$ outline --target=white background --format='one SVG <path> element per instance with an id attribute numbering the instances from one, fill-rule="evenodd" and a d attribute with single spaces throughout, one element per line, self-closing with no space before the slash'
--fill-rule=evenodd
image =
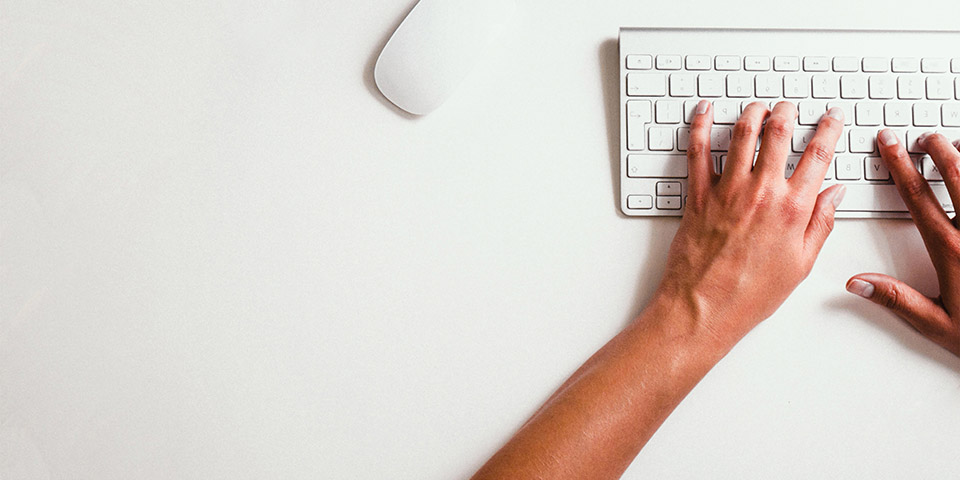
<path id="1" fill-rule="evenodd" d="M 415 120 L 385 103 L 372 82 L 372 66 L 387 38 L 413 5 L 413 0 L 156 2 L 3 0 L 0 14 L 0 479 L 238 478 L 439 479 L 468 477 L 574 369 L 639 311 L 658 281 L 677 219 L 628 219 L 618 213 L 617 32 L 620 25 L 955 28 L 960 7 L 953 1 L 594 1 L 521 1 L 512 25 L 451 99 L 432 115 Z M 935 295 L 936 283 L 918 235 L 909 221 L 840 221 L 812 274 L 775 316 L 756 329 L 704 380 L 661 428 L 624 477 L 665 479 L 956 478 L 960 432 L 960 361 L 926 341 L 883 310 L 843 292 L 847 276 L 863 271 L 891 272 Z"/>

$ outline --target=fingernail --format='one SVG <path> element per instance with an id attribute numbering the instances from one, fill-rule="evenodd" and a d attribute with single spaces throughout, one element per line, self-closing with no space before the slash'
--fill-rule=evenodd
<path id="1" fill-rule="evenodd" d="M 844 120 L 844 115 L 842 109 L 838 107 L 833 107 L 828 110 L 827 115 L 828 116 L 841 122 Z"/>
<path id="2" fill-rule="evenodd" d="M 846 287 L 847 291 L 865 298 L 871 298 L 875 290 L 874 285 L 868 282 L 859 279 L 855 279 L 850 282 Z"/>
<path id="3" fill-rule="evenodd" d="M 960 140 L 955 140 L 952 144 L 956 149 L 960 150 Z"/>
<path id="4" fill-rule="evenodd" d="M 923 145 L 926 140 L 931 135 L 928 131 L 928 133 L 924 133 L 920 135 L 917 139 L 917 144 L 921 146 L 923 146 Z"/>
<path id="5" fill-rule="evenodd" d="M 701 100 L 697 105 L 696 114 L 701 115 L 706 113 L 709 107 L 709 101 L 705 100 Z"/>
<path id="6" fill-rule="evenodd" d="M 845 195 L 847 190 L 845 185 L 840 185 L 840 187 L 836 189 L 836 191 L 832 200 L 833 205 L 835 208 L 840 205 Z"/>
<path id="7" fill-rule="evenodd" d="M 879 139 L 881 143 L 886 146 L 890 146 L 898 143 L 898 139 L 896 134 L 892 131 L 888 129 L 884 129 L 879 135 Z"/>

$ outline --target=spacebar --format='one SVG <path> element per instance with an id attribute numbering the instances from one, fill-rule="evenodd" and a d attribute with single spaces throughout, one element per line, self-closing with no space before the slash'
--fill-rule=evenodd
<path id="1" fill-rule="evenodd" d="M 908 212 L 907 208 L 899 194 L 896 186 L 887 184 L 881 185 L 846 184 L 847 192 L 837 211 L 863 211 Z M 950 212 L 954 210 L 945 186 L 941 184 L 930 184 L 931 187 L 944 209 Z"/>

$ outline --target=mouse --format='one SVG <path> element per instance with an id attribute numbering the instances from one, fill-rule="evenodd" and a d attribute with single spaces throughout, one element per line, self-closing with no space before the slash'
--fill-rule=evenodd
<path id="1" fill-rule="evenodd" d="M 377 87 L 388 100 L 401 109 L 414 115 L 425 115 L 437 109 L 451 94 L 477 63 L 483 54 L 503 30 L 516 10 L 515 0 L 419 0 L 387 42 L 377 60 L 374 70 L 374 77 Z"/>

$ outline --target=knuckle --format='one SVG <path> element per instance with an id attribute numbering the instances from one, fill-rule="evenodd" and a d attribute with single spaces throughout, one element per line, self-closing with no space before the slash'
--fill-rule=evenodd
<path id="1" fill-rule="evenodd" d="M 883 295 L 881 295 L 880 303 L 884 306 L 892 310 L 899 310 L 903 309 L 904 293 L 901 286 L 896 284 L 889 285 Z"/>
<path id="2" fill-rule="evenodd" d="M 919 198 L 925 191 L 926 186 L 924 182 L 917 177 L 910 178 L 912 179 L 905 180 L 900 183 L 900 187 L 905 197 L 912 198 Z"/>
<path id="3" fill-rule="evenodd" d="M 688 148 L 688 157 L 694 159 L 698 159 L 702 157 L 707 151 L 706 145 L 702 142 L 691 142 Z"/>
<path id="4" fill-rule="evenodd" d="M 960 180 L 960 164 L 959 164 L 951 159 L 945 162 L 940 166 L 938 168 L 940 172 L 942 177 L 947 181 L 955 181 Z"/>
<path id="5" fill-rule="evenodd" d="M 793 126 L 791 122 L 789 123 L 781 117 L 777 117 L 768 121 L 765 129 L 765 133 L 773 138 L 773 139 L 782 140 L 792 139 Z"/>
<path id="6" fill-rule="evenodd" d="M 735 125 L 733 131 L 733 138 L 739 141 L 752 140 L 758 136 L 759 132 L 759 127 L 752 122 L 741 118 Z"/>
<path id="7" fill-rule="evenodd" d="M 833 161 L 834 148 L 829 146 L 822 141 L 814 141 L 807 145 L 806 152 L 808 157 L 822 164 L 827 164 Z"/>

